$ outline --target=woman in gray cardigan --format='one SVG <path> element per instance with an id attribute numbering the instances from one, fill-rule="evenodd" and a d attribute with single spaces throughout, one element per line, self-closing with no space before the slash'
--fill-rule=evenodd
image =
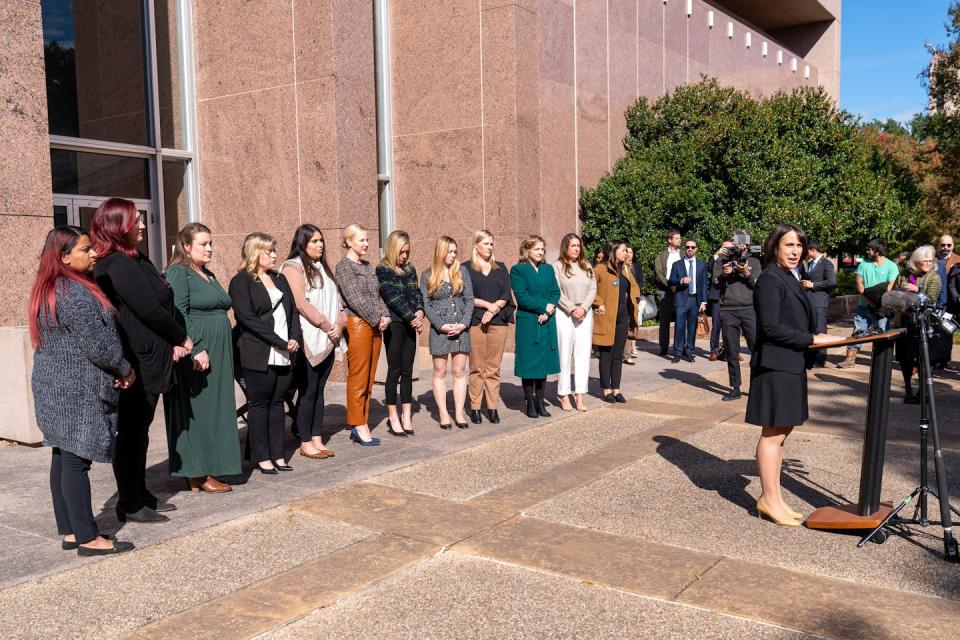
<path id="1" fill-rule="evenodd" d="M 50 479 L 56 521 L 64 550 L 76 549 L 81 556 L 115 554 L 133 549 L 133 543 L 114 541 L 99 535 L 93 514 L 88 474 L 92 461 L 111 462 L 114 453 L 119 389 L 128 389 L 135 379 L 134 370 L 124 358 L 114 319 L 114 309 L 92 278 L 96 255 L 87 234 L 77 227 L 61 226 L 49 231 L 42 253 L 37 276 L 31 292 L 29 321 L 31 337 L 35 349 L 32 385 L 37 423 L 44 436 L 43 444 L 53 448 Z"/>
<path id="2" fill-rule="evenodd" d="M 429 340 L 429 350 L 433 359 L 433 392 L 438 408 L 438 416 L 441 429 L 450 429 L 452 425 L 446 404 L 446 373 L 449 354 L 452 363 L 455 422 L 459 429 L 468 428 L 465 406 L 467 391 L 467 359 L 471 349 L 469 328 L 472 318 L 475 301 L 471 279 L 466 269 L 457 260 L 457 246 L 455 241 L 447 236 L 441 236 L 436 243 L 431 267 L 421 275 L 421 290 L 424 302 L 424 311 L 430 323 Z"/>

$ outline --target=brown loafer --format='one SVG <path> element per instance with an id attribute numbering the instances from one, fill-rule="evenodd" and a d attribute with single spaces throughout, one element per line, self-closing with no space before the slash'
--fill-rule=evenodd
<path id="1" fill-rule="evenodd" d="M 212 476 L 208 476 L 197 478 L 190 478 L 188 483 L 192 492 L 221 493 L 232 491 L 232 486 L 222 482 Z"/>
<path id="2" fill-rule="evenodd" d="M 713 362 L 718 360 L 719 355 L 715 352 L 711 352 L 709 357 L 709 361 Z"/>
<path id="3" fill-rule="evenodd" d="M 304 452 L 302 448 L 299 448 L 298 451 L 301 456 L 317 460 L 329 458 L 334 456 L 334 452 L 330 450 L 320 450 L 314 453 L 308 453 Z"/>

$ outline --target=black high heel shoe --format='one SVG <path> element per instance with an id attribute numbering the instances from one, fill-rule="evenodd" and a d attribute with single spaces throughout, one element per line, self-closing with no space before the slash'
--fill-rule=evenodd
<path id="1" fill-rule="evenodd" d="M 408 433 L 401 428 L 401 430 L 397 431 L 394 430 L 390 418 L 387 418 L 387 429 L 389 434 L 393 436 L 400 437 L 407 437 Z"/>
<path id="2" fill-rule="evenodd" d="M 276 467 L 272 466 L 268 468 L 258 465 L 258 468 L 261 474 L 270 475 L 277 475 L 279 472 Z"/>
<path id="3" fill-rule="evenodd" d="M 467 429 L 470 425 L 466 422 L 462 422 L 454 421 L 454 423 L 458 428 L 459 429 Z"/>

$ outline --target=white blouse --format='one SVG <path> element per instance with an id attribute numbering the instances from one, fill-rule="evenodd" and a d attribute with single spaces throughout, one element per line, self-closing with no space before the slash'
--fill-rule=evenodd
<path id="1" fill-rule="evenodd" d="M 266 287 L 273 308 L 274 332 L 285 341 L 289 340 L 289 330 L 287 322 L 285 309 L 282 304 L 279 304 L 284 294 L 277 288 L 272 288 Z M 279 366 L 289 366 L 291 363 L 289 355 L 286 351 L 282 351 L 273 346 L 268 359 L 268 365 Z"/>

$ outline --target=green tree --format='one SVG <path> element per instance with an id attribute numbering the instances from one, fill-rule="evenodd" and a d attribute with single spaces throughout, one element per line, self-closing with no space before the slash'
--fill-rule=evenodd
<path id="1" fill-rule="evenodd" d="M 585 241 L 592 251 L 610 238 L 627 238 L 647 265 L 663 247 L 665 230 L 675 226 L 688 236 L 697 238 L 708 251 L 730 236 L 732 230 L 741 227 L 749 230 L 758 243 L 777 222 L 797 222 L 828 251 L 857 249 L 873 236 L 895 241 L 907 235 L 917 223 L 922 195 L 916 178 L 896 155 L 887 154 L 852 116 L 840 111 L 821 89 L 802 88 L 789 94 L 779 93 L 760 101 L 734 89 L 722 87 L 713 79 L 705 79 L 696 84 L 685 86 L 653 102 L 641 97 L 626 113 L 628 132 L 623 142 L 627 152 L 594 188 L 582 188 L 580 202 Z"/>

